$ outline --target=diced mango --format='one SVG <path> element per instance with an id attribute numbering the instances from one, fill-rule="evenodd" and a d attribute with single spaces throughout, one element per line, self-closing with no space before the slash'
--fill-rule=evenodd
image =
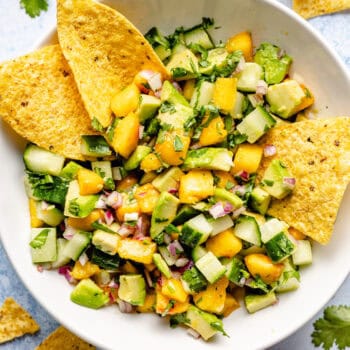
<path id="1" fill-rule="evenodd" d="M 88 261 L 83 265 L 81 264 L 79 260 L 75 262 L 75 264 L 71 273 L 72 277 L 73 277 L 78 280 L 85 279 L 91 277 L 91 276 L 100 272 L 100 270 L 99 266 Z"/>
<path id="2" fill-rule="evenodd" d="M 154 186 L 150 183 L 144 185 L 137 188 L 134 194 L 134 196 L 138 203 L 141 212 L 144 213 L 148 214 L 152 214 L 153 211 L 158 201 L 160 193 L 158 192 Z"/>
<path id="3" fill-rule="evenodd" d="M 189 307 L 190 303 L 189 301 L 189 297 L 188 296 L 184 302 L 175 301 L 175 302 L 172 308 L 169 309 L 168 314 L 171 315 L 177 314 L 181 313 L 186 312 Z"/>
<path id="4" fill-rule="evenodd" d="M 131 190 L 134 185 L 138 183 L 138 180 L 136 176 L 131 174 L 129 175 L 128 175 L 124 178 L 118 182 L 116 187 L 117 191 L 127 191 Z"/>
<path id="5" fill-rule="evenodd" d="M 240 305 L 239 303 L 231 294 L 227 293 L 226 296 L 223 310 L 222 310 L 221 314 L 225 317 L 229 316 L 232 312 L 240 307 Z"/>
<path id="6" fill-rule="evenodd" d="M 113 138 L 112 145 L 115 151 L 125 158 L 128 158 L 131 154 L 136 148 L 138 143 L 139 137 L 139 131 L 140 123 L 138 117 L 135 113 L 129 113 L 126 117 L 120 120 L 119 121 L 115 129 Z"/>
<path id="7" fill-rule="evenodd" d="M 289 234 L 290 234 L 297 240 L 304 240 L 306 237 L 306 235 L 301 232 L 293 227 L 289 227 L 288 230 Z"/>
<path id="8" fill-rule="evenodd" d="M 216 186 L 220 188 L 229 189 L 235 185 L 237 184 L 237 183 L 232 174 L 228 172 L 224 171 L 214 171 L 214 177 L 217 179 Z"/>
<path id="9" fill-rule="evenodd" d="M 150 153 L 141 161 L 140 166 L 141 170 L 142 170 L 147 173 L 158 170 L 162 167 L 162 164 L 157 155 L 153 153 Z"/>
<path id="10" fill-rule="evenodd" d="M 193 296 L 193 300 L 196 306 L 202 310 L 218 314 L 222 313 L 225 305 L 226 293 L 226 289 L 228 286 L 229 282 L 226 277 L 223 277 L 213 284 L 209 284 L 206 289 L 198 293 Z"/>
<path id="11" fill-rule="evenodd" d="M 127 274 L 138 274 L 139 272 L 138 270 L 130 261 L 126 261 L 121 267 L 121 272 Z"/>
<path id="12" fill-rule="evenodd" d="M 79 186 L 80 195 L 86 195 L 95 194 L 99 192 L 103 189 L 104 183 L 104 182 L 103 178 L 93 171 L 85 168 L 80 168 L 77 174 L 77 178 Z"/>
<path id="13" fill-rule="evenodd" d="M 244 57 L 247 62 L 249 62 L 253 61 L 253 46 L 251 34 L 251 33 L 246 31 L 237 34 L 228 39 L 226 46 L 227 51 L 231 53 L 231 52 L 239 50 L 243 52 Z"/>
<path id="14" fill-rule="evenodd" d="M 184 97 L 189 101 L 191 100 L 193 93 L 194 93 L 196 80 L 194 79 L 189 79 L 188 81 L 187 79 L 184 85 L 183 92 Z"/>
<path id="15" fill-rule="evenodd" d="M 157 142 L 154 148 L 161 160 L 169 165 L 179 165 L 183 163 L 185 158 L 191 141 L 191 137 L 185 134 L 183 130 L 172 130 L 170 131 L 163 131 L 160 137 L 158 137 Z"/>
<path id="16" fill-rule="evenodd" d="M 237 89 L 237 78 L 218 78 L 215 83 L 214 88 L 213 97 L 213 101 L 214 105 L 220 109 L 223 113 L 228 113 L 232 110 L 235 105 L 236 101 Z"/>
<path id="17" fill-rule="evenodd" d="M 103 218 L 104 216 L 103 211 L 98 209 L 94 209 L 88 216 L 84 218 L 78 218 L 68 217 L 67 221 L 68 225 L 78 230 L 88 231 L 92 231 L 93 229 L 92 224 L 98 220 Z"/>
<path id="18" fill-rule="evenodd" d="M 37 203 L 34 199 L 30 198 L 29 199 L 29 206 L 30 220 L 30 224 L 32 228 L 39 228 L 43 226 L 44 224 L 44 222 L 37 217 L 37 210 L 36 205 L 37 207 Z"/>
<path id="19" fill-rule="evenodd" d="M 134 199 L 130 200 L 127 196 L 124 196 L 123 199 L 123 204 L 119 207 L 116 210 L 117 217 L 120 223 L 124 221 L 124 217 L 126 213 L 140 213 L 140 209 L 138 201 Z"/>
<path id="20" fill-rule="evenodd" d="M 280 264 L 274 264 L 271 259 L 267 255 L 261 254 L 249 254 L 244 259 L 248 270 L 253 277 L 259 276 L 265 283 L 269 284 L 278 280 L 284 268 L 284 264 L 278 263 Z"/>
<path id="21" fill-rule="evenodd" d="M 208 118 L 205 118 L 203 123 L 205 126 L 202 130 L 199 140 L 199 144 L 202 146 L 214 145 L 215 144 L 222 142 L 226 139 L 227 133 L 224 122 L 220 116 L 218 116 L 210 121 L 207 126 L 207 122 Z"/>
<path id="22" fill-rule="evenodd" d="M 152 263 L 153 259 L 152 260 L 153 255 L 156 251 L 157 248 L 156 243 L 151 242 L 151 241 L 146 239 L 142 240 L 139 240 L 128 238 L 121 239 L 119 244 L 118 251 L 119 256 L 123 259 L 127 259 L 135 261 L 144 264 L 148 264 Z"/>
<path id="23" fill-rule="evenodd" d="M 184 289 L 182 284 L 181 281 L 174 278 L 168 278 L 170 279 L 165 279 L 162 285 L 161 292 L 163 295 L 171 299 L 171 300 L 175 300 L 181 302 L 185 302 L 188 296 L 188 294 Z"/>
<path id="24" fill-rule="evenodd" d="M 136 85 L 132 83 L 122 90 L 113 96 L 111 103 L 111 108 L 116 117 L 126 117 L 129 113 L 135 111 L 138 106 L 140 98 L 140 93 L 139 89 Z"/>
<path id="25" fill-rule="evenodd" d="M 136 308 L 138 312 L 143 313 L 153 313 L 155 308 L 156 300 L 156 294 L 153 292 L 151 292 L 146 294 L 145 301 L 143 305 L 140 305 Z"/>
<path id="26" fill-rule="evenodd" d="M 305 93 L 305 97 L 303 98 L 301 102 L 294 110 L 293 114 L 297 113 L 311 106 L 314 102 L 314 97 L 313 95 L 307 87 L 302 84 L 300 84 Z"/>
<path id="27" fill-rule="evenodd" d="M 171 299 L 164 295 L 163 295 L 159 289 L 157 289 L 156 294 L 156 305 L 155 309 L 156 313 L 163 315 L 163 314 L 172 315 L 185 312 L 188 308 L 190 304 L 189 302 L 189 298 L 188 296 L 184 302 L 182 302 L 176 301 Z"/>
<path id="28" fill-rule="evenodd" d="M 207 250 L 212 252 L 216 257 L 232 257 L 239 253 L 242 248 L 242 243 L 241 239 L 235 236 L 232 227 L 210 238 L 206 242 L 206 246 Z"/>
<path id="29" fill-rule="evenodd" d="M 179 194 L 179 198 L 181 203 L 186 203 L 193 204 L 214 194 L 214 180 L 212 175 L 210 171 L 206 170 L 190 170 L 187 174 L 182 176 L 180 180 Z"/>
<path id="30" fill-rule="evenodd" d="M 233 166 L 231 170 L 232 173 L 235 174 L 239 173 L 241 171 L 246 171 L 249 173 L 254 173 L 258 170 L 263 154 L 263 150 L 262 146 L 254 144 L 249 144 L 245 143 L 239 145 L 233 161 Z"/>

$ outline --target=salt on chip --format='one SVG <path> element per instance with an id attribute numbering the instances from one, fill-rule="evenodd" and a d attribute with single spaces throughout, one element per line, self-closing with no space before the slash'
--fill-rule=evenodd
<path id="1" fill-rule="evenodd" d="M 130 84 L 137 73 L 144 69 L 153 69 L 167 76 L 167 71 L 150 45 L 140 32 L 122 15 L 115 10 L 102 4 L 97 3 L 91 0 L 59 0 L 57 9 L 58 37 L 63 52 L 74 74 L 75 79 L 87 111 L 92 119 L 97 119 L 103 127 L 107 127 L 111 122 L 112 114 L 110 103 L 113 95 Z"/>
<path id="2" fill-rule="evenodd" d="M 296 178 L 296 185 L 291 195 L 281 200 L 273 200 L 267 213 L 284 221 L 321 244 L 327 244 L 331 237 L 338 210 L 343 196 L 350 179 L 350 117 L 338 117 L 337 118 L 325 119 L 307 120 L 290 124 L 283 124 L 269 131 L 261 141 L 262 145 L 274 145 L 278 152 L 272 157 L 265 157 L 258 172 L 258 180 L 260 180 L 272 159 L 279 159 L 287 166 L 292 176 Z"/>
<path id="3" fill-rule="evenodd" d="M 79 350 L 92 350 L 97 348 L 89 344 L 72 333 L 66 329 L 64 327 L 60 326 L 43 341 L 40 345 L 35 348 L 35 350 L 63 350 L 67 349 L 72 350 L 70 349 Z"/>
<path id="4" fill-rule="evenodd" d="M 293 9 L 298 13 L 305 18 L 310 18 L 326 14 L 342 11 L 350 8 L 350 0 L 294 0 L 293 5 Z"/>
<path id="5" fill-rule="evenodd" d="M 39 331 L 40 327 L 27 311 L 22 308 L 13 298 L 9 297 L 4 302 L 0 310 L 0 344 L 9 341 L 13 340 L 15 338 L 20 337 L 26 334 L 33 334 Z"/>
<path id="6" fill-rule="evenodd" d="M 69 158 L 80 160 L 84 159 L 81 153 L 81 135 L 97 133 L 91 127 L 91 121 L 84 107 L 74 80 L 73 75 L 63 55 L 59 45 L 52 45 L 0 65 L 0 117 L 12 127 L 17 134 L 41 147 Z"/>

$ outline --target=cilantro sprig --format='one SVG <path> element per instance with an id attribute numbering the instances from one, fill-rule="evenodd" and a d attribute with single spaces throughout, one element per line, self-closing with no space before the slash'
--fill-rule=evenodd
<path id="1" fill-rule="evenodd" d="M 39 16 L 42 11 L 47 11 L 48 7 L 48 0 L 20 0 L 20 4 L 21 8 L 23 8 L 28 15 L 33 18 Z"/>
<path id="2" fill-rule="evenodd" d="M 313 344 L 317 347 L 322 346 L 324 350 L 329 350 L 335 343 L 339 350 L 342 350 L 350 346 L 350 306 L 339 305 L 341 306 L 332 306 L 325 308 L 323 318 L 318 319 L 314 324 L 314 331 L 311 336 Z"/>

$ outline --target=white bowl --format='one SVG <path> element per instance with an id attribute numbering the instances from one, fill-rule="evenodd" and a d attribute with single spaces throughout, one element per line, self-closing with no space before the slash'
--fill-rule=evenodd
<path id="1" fill-rule="evenodd" d="M 281 296 L 279 304 L 249 316 L 243 307 L 224 320 L 225 328 L 230 337 L 217 336 L 214 341 L 208 343 L 192 338 L 182 328 L 170 329 L 166 321 L 154 315 L 126 315 L 119 312 L 117 307 L 108 307 L 96 311 L 78 306 L 70 301 L 69 296 L 72 288 L 55 272 L 38 273 L 32 264 L 28 245 L 29 235 L 29 220 L 27 202 L 22 182 L 23 174 L 22 153 L 25 142 L 17 137 L 7 126 L 0 124 L 0 162 L 1 166 L 0 197 L 0 228 L 2 241 L 15 268 L 27 287 L 36 298 L 56 319 L 78 335 L 99 346 L 110 349 L 124 348 L 129 349 L 146 348 L 151 349 L 165 348 L 169 350 L 190 349 L 238 348 L 251 350 L 271 346 L 294 332 L 320 310 L 337 290 L 349 272 L 348 253 L 350 249 L 350 236 L 347 231 L 350 226 L 350 216 L 346 214 L 350 209 L 350 190 L 345 194 L 331 243 L 326 248 L 315 244 L 313 265 L 301 270 L 301 287 L 297 291 Z M 281 46 L 294 58 L 293 71 L 301 75 L 316 97 L 315 109 L 321 117 L 344 115 L 350 110 L 350 80 L 345 67 L 323 41 L 307 23 L 289 10 L 273 0 L 162 0 L 139 1 L 135 0 L 108 1 L 122 12 L 143 32 L 155 25 L 165 32 L 170 34 L 178 25 L 190 26 L 201 21 L 202 17 L 213 17 L 220 28 L 214 32 L 214 38 L 224 40 L 241 30 L 252 30 L 255 45 L 266 40 Z"/>

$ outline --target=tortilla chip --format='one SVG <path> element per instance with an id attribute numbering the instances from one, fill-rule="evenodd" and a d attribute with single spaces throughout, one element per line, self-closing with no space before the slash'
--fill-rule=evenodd
<path id="1" fill-rule="evenodd" d="M 158 57 L 142 34 L 123 16 L 112 8 L 97 3 L 91 0 L 59 0 L 57 12 L 58 30 L 59 41 L 63 52 L 74 74 L 75 79 L 87 111 L 92 119 L 96 118 L 104 128 L 111 124 L 112 112 L 110 106 L 110 102 L 113 95 L 131 83 L 135 75 L 143 69 L 152 69 L 158 71 L 167 76 L 167 71 Z"/>
<path id="2" fill-rule="evenodd" d="M 296 178 L 296 185 L 291 195 L 281 200 L 273 200 L 267 213 L 284 221 L 321 244 L 327 244 L 331 237 L 338 210 L 344 193 L 350 178 L 350 118 L 346 117 L 310 120 L 289 124 L 285 124 L 274 128 L 262 139 L 261 144 L 273 144 L 277 150 L 277 154 L 273 157 L 265 157 L 258 173 L 258 180 L 262 178 L 265 170 L 273 158 L 280 159 L 288 168 L 292 176 Z"/>
<path id="3" fill-rule="evenodd" d="M 95 347 L 89 344 L 75 335 L 70 332 L 66 329 L 64 327 L 60 326 L 43 341 L 40 345 L 35 348 L 35 350 L 62 350 L 66 349 L 83 350 L 89 350 L 96 349 Z"/>
<path id="4" fill-rule="evenodd" d="M 293 9 L 302 16 L 307 19 L 308 18 L 315 17 L 321 15 L 342 11 L 350 8 L 350 0 L 294 0 L 293 5 Z"/>
<path id="5" fill-rule="evenodd" d="M 22 137 L 44 148 L 69 158 L 83 160 L 80 150 L 82 134 L 97 134 L 91 127 L 91 121 L 84 107 L 74 81 L 73 75 L 58 45 L 46 47 L 35 52 L 0 65 L 0 116 Z"/>
<path id="6" fill-rule="evenodd" d="M 14 339 L 15 338 L 20 337 L 26 334 L 33 334 L 37 332 L 40 328 L 40 327 L 27 311 L 22 308 L 14 299 L 10 297 L 5 300 L 0 310 L 0 344 Z"/>

